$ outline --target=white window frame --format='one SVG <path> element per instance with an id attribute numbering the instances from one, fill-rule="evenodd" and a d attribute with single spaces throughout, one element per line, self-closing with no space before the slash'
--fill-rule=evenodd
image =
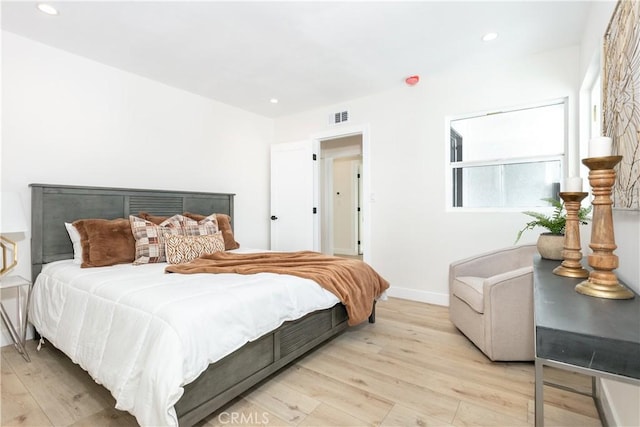
<path id="1" fill-rule="evenodd" d="M 538 102 L 534 102 L 506 108 L 502 108 L 466 114 L 454 115 L 445 117 L 445 139 L 446 143 L 445 156 L 445 198 L 445 211 L 451 212 L 520 212 L 525 209 L 532 210 L 532 206 L 524 207 L 467 207 L 463 206 L 459 207 L 453 206 L 453 170 L 459 168 L 481 166 L 498 166 L 510 164 L 529 162 L 560 161 L 560 181 L 566 174 L 566 155 L 568 147 L 569 119 L 569 97 L 564 97 Z M 499 158 L 480 161 L 471 161 L 451 162 L 450 145 L 451 131 L 451 122 L 458 120 L 527 109 L 549 106 L 559 104 L 564 104 L 564 119 L 563 152 L 541 156 Z M 544 211 L 546 206 L 535 207 L 535 210 Z"/>

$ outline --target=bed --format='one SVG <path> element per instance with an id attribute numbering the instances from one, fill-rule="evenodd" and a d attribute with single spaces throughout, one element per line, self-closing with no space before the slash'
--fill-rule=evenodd
<path id="1" fill-rule="evenodd" d="M 46 324 L 47 312 L 55 313 L 62 308 L 46 305 L 68 300 L 60 297 L 63 287 L 57 285 L 58 278 L 72 274 L 74 284 L 80 267 L 72 265 L 74 250 L 64 223 L 86 218 L 124 218 L 144 212 L 159 216 L 169 216 L 186 211 L 208 216 L 212 212 L 228 215 L 233 225 L 234 194 L 130 189 L 32 184 L 32 273 L 34 284 L 32 307 L 36 308 L 38 320 L 31 319 L 38 332 L 49 342 L 48 332 L 52 329 Z M 229 344 L 238 348 L 220 358 L 216 358 L 201 371 L 197 369 L 189 374 L 192 378 L 181 384 L 166 418 L 149 417 L 137 408 L 133 413 L 141 424 L 176 424 L 190 426 L 208 416 L 239 395 L 297 358 L 348 328 L 347 311 L 335 296 L 330 297 L 315 289 L 316 296 L 302 298 L 310 301 L 305 309 L 291 319 L 267 321 L 269 317 L 263 313 L 250 321 L 268 329 L 241 345 Z M 106 299 L 120 287 L 126 292 L 115 297 L 117 301 L 108 302 L 120 310 L 124 305 L 129 322 L 120 328 L 124 330 L 144 321 L 135 310 L 127 306 L 129 298 L 147 301 L 157 299 L 162 307 L 166 302 L 183 299 L 164 292 L 176 284 L 158 284 L 144 281 L 153 274 L 163 273 L 161 266 L 120 266 L 81 270 L 86 279 L 81 285 L 99 289 L 91 298 Z M 74 362 L 91 372 L 96 370 L 92 363 L 90 343 L 81 342 L 81 349 L 70 356 Z M 121 270 L 134 272 L 138 275 L 134 286 L 101 286 Z M 208 324 L 187 328 L 196 330 L 202 340 L 190 338 L 188 347 L 195 347 L 206 341 L 210 322 L 216 310 L 204 310 Z M 180 341 L 180 325 L 172 326 L 168 342 L 158 339 L 151 340 L 155 345 L 159 340 L 167 348 L 175 348 L 170 344 L 174 334 Z M 197 283 L 188 282 L 184 289 L 203 289 L 205 279 L 202 274 L 196 274 Z M 115 390 L 109 389 L 117 400 L 124 387 L 116 379 L 112 379 Z M 89 321 L 99 325 L 101 309 L 88 305 L 84 312 L 96 313 L 97 319 Z M 165 280 L 187 282 L 183 275 L 164 274 Z M 284 288 L 299 288 L 299 278 L 289 278 L 292 282 L 281 286 Z M 375 300 L 372 300 L 369 321 L 375 320 Z M 90 354 L 83 360 L 75 360 L 82 352 Z M 99 383 L 109 383 L 109 379 L 94 378 Z M 43 289 L 54 289 L 53 294 L 47 295 Z M 77 293 L 76 287 L 63 292 Z M 196 359 L 187 353 L 184 360 Z M 217 275 L 223 280 L 230 275 Z M 156 379 L 152 378 L 148 383 L 155 384 Z M 218 338 L 225 333 L 216 332 Z M 133 377 L 142 375 L 134 372 Z M 132 410 L 126 406 L 120 409 Z M 101 359 L 99 364 L 107 364 Z M 134 342 L 132 352 L 136 351 Z"/>

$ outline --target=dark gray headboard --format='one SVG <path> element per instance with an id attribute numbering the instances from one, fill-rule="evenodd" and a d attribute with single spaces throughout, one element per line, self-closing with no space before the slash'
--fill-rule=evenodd
<path id="1" fill-rule="evenodd" d="M 34 280 L 41 270 L 43 264 L 63 259 L 73 258 L 73 247 L 63 223 L 80 219 L 97 218 L 107 219 L 126 218 L 131 214 L 136 215 L 143 211 L 156 215 L 169 216 L 186 212 L 208 215 L 212 213 L 222 213 L 231 216 L 233 222 L 234 194 L 226 193 L 212 193 L 93 187 L 31 184 L 32 200 L 31 210 L 32 214 L 31 245 L 32 279 Z"/>

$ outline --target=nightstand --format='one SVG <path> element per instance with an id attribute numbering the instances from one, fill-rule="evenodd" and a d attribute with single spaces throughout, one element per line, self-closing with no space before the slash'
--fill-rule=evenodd
<path id="1" fill-rule="evenodd" d="M 0 290 L 4 290 L 13 288 L 17 288 L 18 316 L 18 326 L 17 330 L 7 313 L 0 298 L 0 312 L 2 319 L 10 334 L 16 348 L 26 361 L 30 362 L 30 358 L 25 348 L 29 306 L 31 291 L 31 282 L 23 277 L 14 275 L 15 276 L 7 276 L 0 279 Z M 22 293 L 26 287 L 26 302 L 23 307 L 22 300 Z"/>

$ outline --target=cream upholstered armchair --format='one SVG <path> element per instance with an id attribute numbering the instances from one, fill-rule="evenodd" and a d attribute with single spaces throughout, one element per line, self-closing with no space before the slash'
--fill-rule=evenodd
<path id="1" fill-rule="evenodd" d="M 450 318 L 453 324 L 493 361 L 526 361 L 534 359 L 533 283 L 533 257 L 536 252 L 536 245 L 520 245 L 501 249 L 454 262 L 450 265 L 449 278 Z"/>

